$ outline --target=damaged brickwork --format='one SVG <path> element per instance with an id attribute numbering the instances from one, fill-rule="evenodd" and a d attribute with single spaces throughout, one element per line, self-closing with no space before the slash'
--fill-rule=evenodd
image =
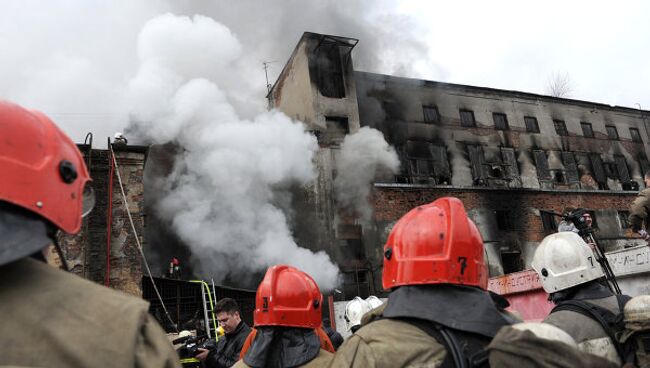
<path id="1" fill-rule="evenodd" d="M 142 295 L 141 281 L 143 273 L 141 259 L 125 206 L 116 173 L 114 174 L 112 196 L 110 204 L 112 220 L 110 226 L 110 255 L 107 261 L 108 244 L 107 239 L 108 231 L 110 150 L 92 149 L 86 145 L 79 145 L 89 167 L 96 198 L 96 204 L 91 214 L 84 219 L 81 232 L 74 236 L 64 235 L 59 238 L 69 267 L 75 274 L 101 284 L 107 283 L 111 287 L 138 296 Z M 147 154 L 147 147 L 114 145 L 114 152 L 132 217 L 141 242 L 143 241 L 144 227 L 144 195 L 143 172 Z M 107 268 L 111 269 L 107 278 Z"/>

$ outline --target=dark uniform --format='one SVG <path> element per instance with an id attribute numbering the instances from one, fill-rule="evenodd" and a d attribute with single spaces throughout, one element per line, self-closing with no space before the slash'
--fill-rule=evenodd
<path id="1" fill-rule="evenodd" d="M 646 230 L 650 231 L 650 226 L 648 226 L 650 221 L 650 188 L 646 188 L 640 192 L 638 196 L 632 204 L 630 208 L 629 224 L 632 230 L 636 232 L 640 230 L 644 225 L 646 228 Z"/>
<path id="2" fill-rule="evenodd" d="M 220 338 L 215 349 L 210 351 L 206 360 L 206 364 L 208 368 L 228 368 L 234 365 L 239 359 L 240 353 L 246 339 L 251 332 L 251 328 L 243 321 L 241 321 L 235 330 L 226 334 Z"/>

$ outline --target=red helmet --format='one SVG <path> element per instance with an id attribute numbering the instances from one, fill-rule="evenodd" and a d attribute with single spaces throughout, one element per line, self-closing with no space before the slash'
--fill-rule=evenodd
<path id="1" fill-rule="evenodd" d="M 317 328 L 321 326 L 322 310 L 322 295 L 316 282 L 307 274 L 293 267 L 285 265 L 275 265 L 268 269 L 264 278 L 258 288 L 256 296 L 256 307 L 254 315 L 255 326 L 281 326 L 311 328 Z"/>
<path id="2" fill-rule="evenodd" d="M 30 111 L 9 102 L 0 101 L 0 174 L 0 201 L 5 201 L 30 211 L 48 220 L 58 228 L 68 233 L 76 233 L 80 230 L 85 201 L 84 191 L 86 183 L 90 180 L 82 155 L 75 144 L 48 118 L 40 112 Z"/>
<path id="3" fill-rule="evenodd" d="M 479 232 L 475 225 L 467 216 L 462 202 L 458 198 L 444 197 L 426 205 L 420 206 L 410 211 L 395 224 L 384 248 L 383 288 L 388 289 L 405 285 L 438 284 L 444 283 L 477 286 L 483 289 L 487 289 L 487 266 L 484 260 L 483 242 Z"/>

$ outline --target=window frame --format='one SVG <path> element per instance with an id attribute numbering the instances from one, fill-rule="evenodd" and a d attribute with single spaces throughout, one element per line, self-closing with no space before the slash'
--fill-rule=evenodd
<path id="1" fill-rule="evenodd" d="M 618 140 L 620 139 L 620 135 L 618 133 L 616 126 L 612 125 L 605 125 L 607 133 L 608 139 L 613 140 Z M 615 135 L 615 137 L 612 136 L 612 131 Z"/>
<path id="2" fill-rule="evenodd" d="M 529 133 L 540 133 L 539 124 L 537 118 L 533 116 L 524 116 L 524 122 L 526 127 L 526 131 Z M 529 121 L 532 121 L 534 124 L 535 129 L 533 130 L 529 129 Z"/>
<path id="3" fill-rule="evenodd" d="M 558 222 L 555 215 L 551 212 L 553 211 L 540 210 L 540 219 L 542 223 L 542 227 L 544 232 L 550 233 L 554 233 L 558 231 Z M 552 221 L 553 227 L 552 225 L 549 229 L 547 226 L 547 220 L 553 220 Z M 546 221 L 545 218 L 547 219 Z"/>
<path id="4" fill-rule="evenodd" d="M 553 119 L 554 127 L 557 134 L 557 135 L 562 136 L 569 136 L 568 131 L 566 124 L 564 120 L 557 119 Z M 564 133 L 563 135 L 558 129 L 558 125 L 560 124 L 562 125 L 560 125 Z"/>
<path id="5" fill-rule="evenodd" d="M 423 122 L 426 123 L 430 123 L 435 124 L 440 123 L 441 118 L 440 115 L 438 108 L 436 105 L 427 105 L 423 104 L 422 106 L 423 116 Z M 431 110 L 435 112 L 435 119 L 431 120 L 427 119 L 428 113 L 427 115 L 426 110 Z"/>
<path id="6" fill-rule="evenodd" d="M 632 141 L 636 143 L 643 143 L 642 137 L 641 137 L 639 129 L 631 127 L 629 128 Z M 632 133 L 635 132 L 634 134 Z"/>
<path id="7" fill-rule="evenodd" d="M 509 125 L 507 118 L 507 115 L 504 113 L 498 113 L 494 112 L 492 113 L 495 130 L 500 130 L 505 131 L 510 130 Z M 504 126 L 500 128 L 500 127 L 497 126 L 497 117 L 502 118 L 503 118 L 502 123 L 503 121 Z"/>
<path id="8" fill-rule="evenodd" d="M 459 113 L 460 121 L 462 127 L 476 127 L 476 121 L 475 117 L 474 112 L 473 110 L 465 109 L 459 109 Z M 463 119 L 464 114 L 470 114 L 465 116 L 471 116 L 471 125 L 465 122 L 465 119 Z"/>
<path id="9" fill-rule="evenodd" d="M 583 137 L 588 138 L 594 138 L 594 134 L 593 127 L 592 123 L 586 122 L 587 121 L 582 121 L 580 122 L 583 135 Z M 585 128 L 587 126 L 590 132 L 589 134 L 586 133 Z"/>

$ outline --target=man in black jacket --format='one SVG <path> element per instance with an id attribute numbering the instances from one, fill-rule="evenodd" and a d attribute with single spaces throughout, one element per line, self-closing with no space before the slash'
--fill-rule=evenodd
<path id="1" fill-rule="evenodd" d="M 205 360 L 206 367 L 211 368 L 228 368 L 235 364 L 239 359 L 240 352 L 246 339 L 251 331 L 251 329 L 241 318 L 238 304 L 232 298 L 224 298 L 216 303 L 215 310 L 217 319 L 225 334 L 218 341 L 215 349 L 211 350 L 203 349 L 199 349 L 200 353 L 195 357 L 200 360 Z"/>

